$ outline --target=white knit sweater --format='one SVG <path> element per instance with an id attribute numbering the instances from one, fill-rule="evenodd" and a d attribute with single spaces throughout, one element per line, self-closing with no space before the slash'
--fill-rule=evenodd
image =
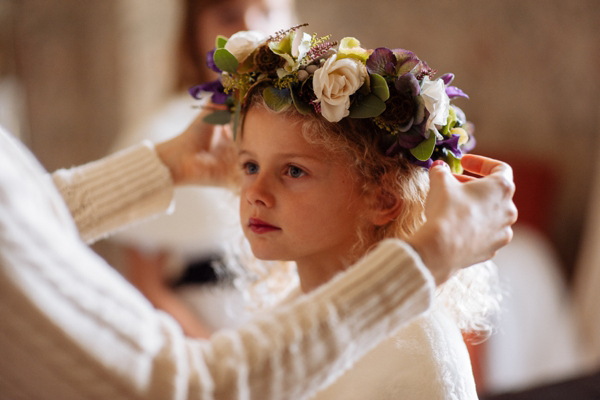
<path id="1" fill-rule="evenodd" d="M 415 252 L 405 243 L 395 240 L 386 241 L 354 266 L 323 287 L 268 316 L 259 317 L 236 331 L 218 332 L 209 341 L 187 340 L 178 325 L 166 314 L 155 311 L 147 300 L 85 245 L 81 237 L 90 242 L 132 221 L 168 208 L 172 194 L 172 183 L 167 170 L 161 163 L 150 145 L 141 145 L 95 163 L 54 174 L 54 182 L 64 196 L 73 217 L 43 169 L 22 146 L 0 129 L 0 337 L 0 399 L 300 399 L 305 398 L 321 387 L 332 371 L 341 371 L 399 328 L 429 307 L 434 289 L 433 280 Z"/>

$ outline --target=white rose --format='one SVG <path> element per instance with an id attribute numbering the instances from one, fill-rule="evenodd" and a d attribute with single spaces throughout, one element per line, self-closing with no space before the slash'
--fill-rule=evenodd
<path id="1" fill-rule="evenodd" d="M 423 82 L 420 94 L 424 100 L 425 106 L 430 113 L 430 116 L 425 129 L 432 129 L 437 131 L 435 125 L 442 126 L 446 125 L 449 114 L 450 100 L 447 94 L 446 94 L 444 82 L 440 79 L 432 81 L 426 76 Z"/>
<path id="2" fill-rule="evenodd" d="M 241 62 L 249 55 L 260 45 L 265 41 L 266 35 L 259 31 L 241 31 L 232 35 L 228 40 L 224 47 L 227 50 L 234 55 L 239 62 Z"/>
<path id="3" fill-rule="evenodd" d="M 360 61 L 350 58 L 345 58 L 337 61 L 337 55 L 334 54 L 325 62 L 323 66 L 314 72 L 313 81 L 313 88 L 316 96 L 321 105 L 321 113 L 329 122 L 337 122 L 349 115 L 350 95 L 354 94 L 363 84 L 365 80 L 366 72 L 364 65 Z"/>

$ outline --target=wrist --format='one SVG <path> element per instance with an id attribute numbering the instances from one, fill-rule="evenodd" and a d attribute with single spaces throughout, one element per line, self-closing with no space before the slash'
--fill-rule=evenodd
<path id="1" fill-rule="evenodd" d="M 450 277 L 452 272 L 449 255 L 447 251 L 445 252 L 444 238 L 447 233 L 440 224 L 426 222 L 416 233 L 405 241 L 415 249 L 434 278 L 436 285 L 442 284 Z"/>
<path id="2" fill-rule="evenodd" d="M 175 159 L 171 146 L 170 140 L 158 143 L 154 145 L 156 153 L 163 164 L 168 168 L 174 183 L 176 185 L 180 183 L 179 173 L 177 171 L 177 167 L 175 163 Z"/>

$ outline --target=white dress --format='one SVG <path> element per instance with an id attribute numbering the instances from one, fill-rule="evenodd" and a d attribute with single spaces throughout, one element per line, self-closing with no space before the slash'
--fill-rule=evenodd
<path id="1" fill-rule="evenodd" d="M 339 376 L 339 371 L 333 371 L 330 380 L 336 380 L 314 396 L 311 400 L 452 400 L 478 400 L 469 354 L 461 333 L 456 324 L 443 306 L 437 304 L 427 313 L 382 342 Z M 290 301 L 300 294 L 297 290 L 286 301 Z"/>

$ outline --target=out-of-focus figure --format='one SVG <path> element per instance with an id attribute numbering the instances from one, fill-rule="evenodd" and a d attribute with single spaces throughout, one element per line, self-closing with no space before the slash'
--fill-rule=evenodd
<path id="1" fill-rule="evenodd" d="M 224 267 L 222 260 L 228 240 L 241 234 L 235 196 L 225 189 L 186 187 L 177 189 L 175 196 L 177 206 L 173 213 L 140 224 L 116 236 L 115 240 L 125 246 L 125 259 L 124 272 L 157 308 L 165 310 L 176 318 L 188 336 L 206 337 L 219 328 L 235 327 L 247 318 L 241 292 L 235 288 L 231 271 Z M 293 22 L 293 0 L 184 0 L 182 26 L 180 38 L 175 92 L 162 109 L 139 130 L 125 135 L 117 143 L 117 150 L 147 139 L 154 142 L 163 141 L 186 128 L 198 114 L 198 102 L 186 93 L 190 87 L 216 78 L 216 74 L 206 66 L 206 54 L 214 48 L 216 35 L 228 36 L 240 30 L 257 30 L 272 32 L 290 27 Z"/>

